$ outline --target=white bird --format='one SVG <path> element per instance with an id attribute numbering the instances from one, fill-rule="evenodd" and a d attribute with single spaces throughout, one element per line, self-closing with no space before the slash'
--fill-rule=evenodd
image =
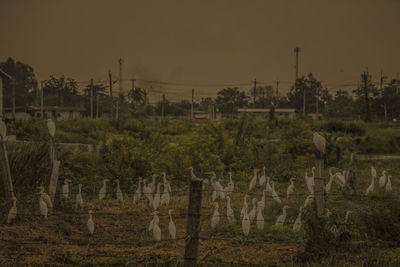
<path id="1" fill-rule="evenodd" d="M 204 191 L 209 184 L 210 183 L 209 179 L 206 178 L 202 180 L 202 190 Z"/>
<path id="2" fill-rule="evenodd" d="M 172 210 L 170 209 L 168 210 L 170 219 L 168 228 L 171 239 L 175 239 L 176 237 L 176 228 L 175 224 L 172 219 Z"/>
<path id="3" fill-rule="evenodd" d="M 313 201 L 314 197 L 315 196 L 310 194 L 309 197 L 308 195 L 304 203 L 303 208 L 305 208 Z"/>
<path id="4" fill-rule="evenodd" d="M 283 212 L 282 213 L 277 219 L 275 225 L 278 226 L 283 226 L 284 223 L 286 219 L 287 213 L 286 211 L 288 207 L 286 204 L 283 208 Z"/>
<path id="5" fill-rule="evenodd" d="M 293 226 L 293 230 L 294 232 L 298 232 L 300 230 L 301 226 L 301 219 L 302 211 L 303 207 L 301 206 L 300 206 L 298 215 L 295 221 Z"/>
<path id="6" fill-rule="evenodd" d="M 83 208 L 83 199 L 81 194 L 82 188 L 82 184 L 79 184 L 78 189 L 78 194 L 76 196 L 76 206 L 81 206 L 79 207 Z"/>
<path id="7" fill-rule="evenodd" d="M 154 237 L 156 241 L 160 241 L 161 239 L 161 230 L 159 226 L 159 220 L 154 220 L 153 231 L 153 237 Z M 153 213 L 157 214 L 158 212 L 156 211 Z"/>
<path id="8" fill-rule="evenodd" d="M 265 191 L 271 193 L 272 193 L 272 188 L 270 184 L 270 177 L 269 176 L 265 177 L 267 178 Z"/>
<path id="9" fill-rule="evenodd" d="M 152 206 L 153 206 L 153 198 L 152 191 L 150 187 L 146 185 L 146 179 L 144 179 L 143 182 L 143 193 L 148 200 L 149 201 L 149 205 Z"/>
<path id="10" fill-rule="evenodd" d="M 386 172 L 384 171 L 382 171 L 382 174 L 379 179 L 379 187 L 381 187 L 381 188 L 385 186 L 386 182 Z"/>
<path id="11" fill-rule="evenodd" d="M 155 224 L 157 224 L 158 226 L 159 222 L 158 211 L 155 211 L 151 214 L 153 215 L 153 219 L 151 221 L 149 225 L 149 231 L 152 231 L 154 227 Z"/>
<path id="12" fill-rule="evenodd" d="M 191 174 L 191 178 L 193 179 L 198 177 L 194 174 L 194 170 L 193 167 L 189 167 L 190 172 Z"/>
<path id="13" fill-rule="evenodd" d="M 66 179 L 65 178 L 64 183 L 62 187 L 62 194 L 65 199 L 68 199 L 69 195 L 69 183 L 72 182 L 70 179 Z"/>
<path id="14" fill-rule="evenodd" d="M 224 189 L 220 182 L 220 179 L 219 179 L 214 183 L 215 185 L 216 191 L 218 196 L 221 200 L 225 199 L 225 194 Z"/>
<path id="15" fill-rule="evenodd" d="M 48 207 L 46 203 L 42 194 L 41 195 L 39 201 L 40 211 L 41 215 L 45 216 L 43 217 L 46 218 L 47 218 L 48 212 Z"/>
<path id="16" fill-rule="evenodd" d="M 341 189 L 343 189 L 346 183 L 346 177 L 345 179 L 346 175 L 346 171 L 341 172 L 337 172 L 334 176 L 334 182 L 335 180 L 336 184 L 338 184 Z"/>
<path id="17" fill-rule="evenodd" d="M 153 209 L 156 210 L 157 210 L 160 204 L 161 197 L 160 194 L 160 189 L 161 183 L 158 183 L 157 186 L 157 190 L 153 198 Z"/>
<path id="18" fill-rule="evenodd" d="M 290 178 L 290 184 L 287 189 L 287 200 L 289 199 L 290 195 L 292 195 L 294 192 L 294 184 L 295 178 Z"/>
<path id="19" fill-rule="evenodd" d="M 377 173 L 376 172 L 376 168 L 375 170 L 374 166 L 371 166 L 371 176 L 376 177 Z"/>
<path id="20" fill-rule="evenodd" d="M 263 230 L 264 226 L 264 218 L 262 214 L 262 211 L 260 206 L 260 202 L 258 202 L 257 209 L 256 225 L 259 231 Z"/>
<path id="21" fill-rule="evenodd" d="M 374 191 L 375 182 L 375 178 L 373 175 L 371 178 L 371 183 L 367 189 L 365 195 L 368 195 Z"/>
<path id="22" fill-rule="evenodd" d="M 136 204 L 138 203 L 141 197 L 141 191 L 142 191 L 141 187 L 141 183 L 142 183 L 141 179 L 139 179 L 138 184 L 138 186 L 134 194 L 133 199 L 133 203 Z"/>
<path id="23" fill-rule="evenodd" d="M 54 137 L 55 136 L 55 132 L 56 128 L 55 123 L 51 120 L 53 119 L 48 119 L 47 121 L 47 125 L 49 133 L 50 133 L 51 137 Z"/>
<path id="24" fill-rule="evenodd" d="M 265 196 L 266 190 L 263 190 L 262 197 L 260 201 L 257 203 L 260 205 L 260 209 L 262 212 L 263 213 L 264 213 L 265 207 Z"/>
<path id="25" fill-rule="evenodd" d="M 308 174 L 306 171 L 305 175 L 305 179 L 307 187 L 310 193 L 310 194 L 314 194 L 314 189 L 315 183 L 314 179 L 315 175 L 315 167 L 312 167 L 311 172 L 312 172 L 312 176 L 308 176 Z"/>
<path id="26" fill-rule="evenodd" d="M 249 187 L 249 192 L 256 186 L 257 180 L 257 171 L 259 170 L 255 169 L 254 168 L 254 173 L 253 177 L 250 182 Z"/>
<path id="27" fill-rule="evenodd" d="M 234 212 L 231 206 L 231 202 L 229 201 L 231 201 L 230 196 L 228 196 L 226 197 L 227 201 L 227 218 L 230 223 L 234 221 Z"/>
<path id="28" fill-rule="evenodd" d="M 117 200 L 121 203 L 119 204 L 123 205 L 123 194 L 120 188 L 120 181 L 121 180 L 117 179 L 113 181 L 116 183 L 117 183 L 117 190 L 116 194 Z"/>
<path id="29" fill-rule="evenodd" d="M 170 183 L 166 178 L 166 173 L 164 172 L 161 174 L 163 175 L 162 179 L 163 177 L 163 181 L 164 187 L 165 185 L 168 189 L 168 192 L 171 193 L 171 188 Z"/>
<path id="30" fill-rule="evenodd" d="M 156 188 L 156 177 L 158 177 L 158 176 L 157 174 L 153 174 L 152 177 L 152 182 L 147 185 L 151 188 L 152 192 L 154 192 Z"/>
<path id="31" fill-rule="evenodd" d="M 108 180 L 110 179 L 104 179 L 103 181 L 103 185 L 100 190 L 99 193 L 99 200 L 101 200 L 105 197 L 106 193 L 106 182 L 110 181 Z"/>
<path id="32" fill-rule="evenodd" d="M 265 171 L 266 167 L 264 165 L 263 167 L 263 173 L 261 177 L 259 179 L 259 185 L 262 186 L 265 184 L 266 180 L 266 175 Z"/>
<path id="33" fill-rule="evenodd" d="M 317 149 L 320 153 L 321 155 L 326 153 L 326 141 L 324 137 L 319 134 L 315 132 L 313 134 L 313 142 Z"/>
<path id="34" fill-rule="evenodd" d="M 87 223 L 88 231 L 90 235 L 92 235 L 94 231 L 94 223 L 92 217 L 92 210 L 89 210 L 88 215 L 89 213 L 89 217 Z"/>
<path id="35" fill-rule="evenodd" d="M 0 119 L 0 134 L 3 140 L 6 138 L 7 134 L 7 129 L 6 125 L 4 121 Z"/>
<path id="36" fill-rule="evenodd" d="M 251 222 L 254 221 L 256 214 L 257 203 L 255 202 L 257 202 L 256 198 L 253 198 L 252 203 L 253 207 L 251 211 L 250 211 L 248 215 L 249 215 L 249 218 Z"/>
<path id="37" fill-rule="evenodd" d="M 167 207 L 168 206 L 170 201 L 170 196 L 168 187 L 169 183 L 165 184 L 167 185 L 164 184 L 164 190 L 162 196 L 161 194 L 161 198 L 160 205 L 164 205 L 164 203 Z"/>
<path id="38" fill-rule="evenodd" d="M 45 188 L 43 186 L 39 186 L 40 190 L 41 197 L 43 197 L 43 199 L 46 203 L 48 208 L 51 210 L 53 207 L 53 206 L 50 196 L 46 193 L 44 192 Z"/>
<path id="39" fill-rule="evenodd" d="M 388 175 L 387 184 L 386 182 L 385 191 L 386 193 L 390 193 L 392 192 L 392 188 L 391 179 L 390 180 L 391 176 L 392 175 Z"/>
<path id="40" fill-rule="evenodd" d="M 240 219 L 242 219 L 244 215 L 245 211 L 246 213 L 248 208 L 247 199 L 249 196 L 246 194 L 244 197 L 244 201 L 242 209 L 240 213 Z"/>
<path id="41" fill-rule="evenodd" d="M 334 178 L 334 175 L 332 169 L 333 171 L 334 167 L 330 167 L 329 169 L 329 173 L 330 177 L 328 182 L 325 186 L 325 192 L 328 194 L 331 188 L 332 183 Z"/>
<path id="42" fill-rule="evenodd" d="M 349 215 L 353 212 L 349 210 L 346 212 L 345 218 L 345 222 L 346 224 L 349 218 Z"/>
<path id="43" fill-rule="evenodd" d="M 12 196 L 13 205 L 9 211 L 7 221 L 8 225 L 9 224 L 16 218 L 17 214 L 17 208 L 16 204 L 17 200 L 15 196 Z"/>
<path id="44" fill-rule="evenodd" d="M 220 218 L 220 215 L 218 210 L 219 206 L 217 202 L 214 202 L 214 212 L 211 219 L 211 226 L 213 230 L 219 222 Z"/>
<path id="45" fill-rule="evenodd" d="M 226 191 L 228 195 L 231 195 L 233 193 L 234 189 L 234 183 L 232 179 L 232 174 L 233 173 L 229 172 L 229 181 L 228 186 Z"/>
<path id="46" fill-rule="evenodd" d="M 282 202 L 275 190 L 274 183 L 275 182 L 271 181 L 272 187 L 272 192 L 271 194 L 273 198 L 277 203 L 282 204 Z"/>
<path id="47" fill-rule="evenodd" d="M 244 211 L 244 213 L 242 221 L 242 226 L 243 232 L 245 236 L 248 236 L 250 228 L 250 221 L 249 216 L 247 212 L 247 207 Z"/>

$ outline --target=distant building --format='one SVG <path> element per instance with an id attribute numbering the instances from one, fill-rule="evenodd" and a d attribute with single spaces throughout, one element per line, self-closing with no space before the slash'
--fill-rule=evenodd
<path id="1" fill-rule="evenodd" d="M 254 115 L 256 118 L 264 120 L 269 118 L 271 109 L 267 108 L 263 109 L 264 108 L 241 108 L 237 110 L 239 114 L 247 113 L 250 114 Z M 277 118 L 284 118 L 295 119 L 296 117 L 295 109 L 286 108 L 288 109 L 280 108 L 276 108 L 274 112 L 274 116 Z"/>
<path id="2" fill-rule="evenodd" d="M 71 120 L 81 118 L 85 109 L 82 107 L 70 107 L 48 106 L 44 106 L 43 109 L 43 118 L 51 118 L 54 120 Z M 16 106 L 15 109 L 15 119 L 29 119 L 34 117 L 39 118 L 41 117 L 41 106 Z M 5 116 L 8 120 L 13 118 L 12 112 L 12 108 L 5 108 Z"/>
<path id="3" fill-rule="evenodd" d="M 322 120 L 323 118 L 323 114 L 321 113 L 309 113 L 308 112 L 307 117 L 313 120 Z"/>

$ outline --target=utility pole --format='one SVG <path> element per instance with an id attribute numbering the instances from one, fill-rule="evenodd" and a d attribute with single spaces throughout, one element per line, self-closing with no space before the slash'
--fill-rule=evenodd
<path id="1" fill-rule="evenodd" d="M 90 118 L 93 119 L 93 79 L 91 79 L 90 94 Z"/>
<path id="2" fill-rule="evenodd" d="M 122 67 L 123 61 L 121 57 L 118 62 L 119 64 L 119 92 L 117 100 L 116 118 L 117 120 L 119 117 L 119 104 L 122 92 Z"/>
<path id="3" fill-rule="evenodd" d="M 383 100 L 384 114 L 384 119 L 386 123 L 387 121 L 387 110 L 386 101 L 384 97 L 383 83 L 384 83 L 387 78 L 386 76 L 383 76 L 383 72 L 381 71 L 380 83 L 380 87 L 381 95 Z"/>
<path id="4" fill-rule="evenodd" d="M 192 88 L 192 94 L 191 109 L 191 121 L 193 121 L 194 117 L 194 88 Z"/>
<path id="5" fill-rule="evenodd" d="M 253 88 L 254 92 L 254 98 L 253 101 L 255 105 L 256 102 L 256 90 L 257 82 L 255 78 L 254 81 L 254 90 Z"/>
<path id="6" fill-rule="evenodd" d="M 319 89 L 317 89 L 316 94 L 316 114 L 320 113 L 319 112 Z"/>
<path id="7" fill-rule="evenodd" d="M 99 98 L 100 100 L 99 93 L 98 95 L 96 91 L 96 119 L 100 118 L 99 117 Z"/>
<path id="8" fill-rule="evenodd" d="M 279 98 L 279 83 L 281 82 L 277 81 L 276 82 L 276 98 Z"/>
<path id="9" fill-rule="evenodd" d="M 296 84 L 298 77 L 298 70 L 299 66 L 298 61 L 298 55 L 300 51 L 300 49 L 299 47 L 295 47 L 294 49 L 295 55 L 295 79 L 294 88 L 296 91 Z M 305 117 L 306 113 L 306 88 L 304 88 L 303 93 L 303 114 Z"/>
<path id="10" fill-rule="evenodd" d="M 43 107 L 44 103 L 44 82 L 45 81 L 41 80 L 41 117 L 43 120 L 44 116 L 44 105 Z"/>
<path id="11" fill-rule="evenodd" d="M 14 77 L 12 80 L 12 112 L 13 120 L 15 120 L 15 95 L 16 85 L 16 81 Z"/>
<path id="12" fill-rule="evenodd" d="M 163 123 L 164 119 L 164 115 L 165 101 L 165 94 L 163 94 L 162 107 L 161 116 L 161 120 Z"/>
<path id="13" fill-rule="evenodd" d="M 1 75 L 0 78 L 0 120 L 3 120 L 4 115 L 3 110 L 3 80 Z"/>
<path id="14" fill-rule="evenodd" d="M 146 103 L 144 103 L 146 107 L 147 105 L 147 89 L 144 89 L 144 95 L 145 97 L 144 102 Z"/>
<path id="15" fill-rule="evenodd" d="M 109 85 L 110 89 L 109 93 L 110 99 L 111 115 L 111 118 L 113 118 L 113 115 L 114 111 L 113 113 L 114 105 L 113 99 L 112 88 L 112 77 L 110 69 L 109 71 Z"/>
<path id="16" fill-rule="evenodd" d="M 371 116 L 369 104 L 368 90 L 368 86 L 369 78 L 368 70 L 366 70 L 362 75 L 363 88 L 365 97 L 366 110 L 366 114 L 365 121 L 367 122 L 371 122 Z"/>
<path id="17" fill-rule="evenodd" d="M 135 83 L 135 79 L 130 80 L 132 81 L 132 92 L 133 92 L 135 88 L 134 83 Z M 137 104 L 135 100 L 135 107 L 136 109 L 136 104 Z"/>

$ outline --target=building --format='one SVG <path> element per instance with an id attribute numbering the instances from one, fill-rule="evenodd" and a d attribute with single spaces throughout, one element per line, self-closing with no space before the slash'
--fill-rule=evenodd
<path id="1" fill-rule="evenodd" d="M 313 120 L 322 120 L 323 118 L 323 114 L 319 113 L 309 113 L 308 112 L 307 117 Z"/>
<path id="2" fill-rule="evenodd" d="M 241 108 L 237 110 L 239 114 L 245 114 L 243 113 L 251 114 L 257 118 L 258 119 L 263 119 L 261 120 L 267 119 L 269 118 L 271 109 L 267 108 Z M 276 108 L 274 112 L 274 116 L 277 118 L 282 118 L 295 119 L 296 117 L 295 109 L 286 108 L 288 109 L 280 108 Z"/>
<path id="3" fill-rule="evenodd" d="M 43 109 L 43 118 L 51 118 L 54 120 L 71 120 L 81 118 L 85 109 L 82 107 L 70 107 L 48 106 L 44 106 Z M 34 117 L 39 118 L 41 117 L 41 106 L 19 106 L 15 108 L 15 119 L 29 119 Z M 6 119 L 13 119 L 12 108 L 5 108 L 5 115 Z"/>

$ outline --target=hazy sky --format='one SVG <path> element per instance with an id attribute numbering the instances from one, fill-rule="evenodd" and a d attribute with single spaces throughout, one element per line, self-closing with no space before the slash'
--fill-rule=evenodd
<path id="1" fill-rule="evenodd" d="M 254 78 L 273 85 L 273 81 L 280 80 L 281 92 L 286 92 L 294 78 L 294 47 L 301 47 L 299 74 L 304 75 L 311 72 L 333 91 L 343 84 L 357 84 L 362 71 L 368 66 L 374 80 L 378 80 L 381 70 L 392 79 L 398 77 L 400 70 L 400 0 L 308 0 L 227 0 L 177 1 L 67 0 L 50 1 L 40 0 L 0 0 L 0 61 L 10 57 L 31 65 L 34 69 L 38 79 L 45 79 L 52 75 L 65 75 L 80 81 L 105 80 L 109 69 L 118 77 L 118 58 L 123 58 L 123 79 L 138 78 L 137 86 L 149 88 L 153 99 L 160 97 L 160 92 L 165 92 L 168 98 L 190 98 L 191 88 L 195 88 L 196 99 L 205 96 L 212 96 L 225 85 L 246 84 L 240 89 L 249 89 Z M 182 84 L 163 86 L 146 84 L 138 80 L 153 80 Z M 125 91 L 130 88 L 131 82 L 127 80 L 123 84 Z"/>

